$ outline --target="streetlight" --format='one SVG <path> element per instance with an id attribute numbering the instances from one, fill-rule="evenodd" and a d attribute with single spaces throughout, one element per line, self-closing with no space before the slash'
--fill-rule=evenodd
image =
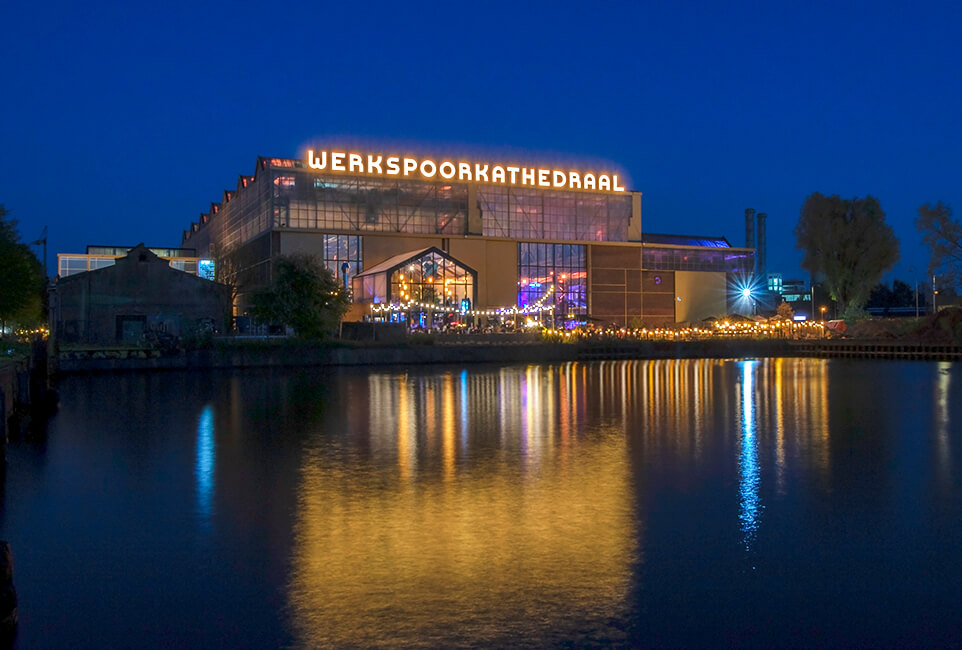
<path id="1" fill-rule="evenodd" d="M 751 287 L 746 287 L 741 290 L 741 294 L 743 298 L 749 300 L 752 307 L 752 314 L 755 315 L 755 301 L 753 296 Z"/>
<path id="2" fill-rule="evenodd" d="M 824 305 L 820 307 L 821 315 L 821 319 L 823 323 L 825 320 L 825 313 L 827 309 L 828 308 Z"/>

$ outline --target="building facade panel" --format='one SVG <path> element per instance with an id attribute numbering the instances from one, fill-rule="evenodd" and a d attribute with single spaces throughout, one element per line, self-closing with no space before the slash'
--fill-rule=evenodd
<path id="1" fill-rule="evenodd" d="M 711 273 L 705 272 L 675 271 L 675 292 L 678 299 L 676 307 L 676 319 L 681 322 L 697 322 L 709 317 L 728 313 L 728 282 L 726 273 L 717 272 Z"/>

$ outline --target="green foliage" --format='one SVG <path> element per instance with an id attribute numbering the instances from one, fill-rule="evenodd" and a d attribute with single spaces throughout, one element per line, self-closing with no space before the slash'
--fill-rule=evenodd
<path id="1" fill-rule="evenodd" d="M 906 283 L 899 280 L 894 280 L 891 289 L 883 283 L 877 284 L 872 290 L 868 301 L 867 306 L 871 308 L 887 309 L 896 308 L 907 308 L 916 306 L 915 289 Z"/>
<path id="2" fill-rule="evenodd" d="M 274 281 L 270 288 L 256 292 L 253 297 L 253 316 L 260 322 L 289 325 L 300 338 L 317 339 L 332 335 L 349 305 L 348 298 L 341 289 L 332 273 L 321 265 L 317 258 L 307 255 L 296 254 L 279 258 L 274 265 Z"/>
<path id="3" fill-rule="evenodd" d="M 843 199 L 836 195 L 828 197 L 815 192 L 807 198 L 802 208 L 800 218 L 795 230 L 797 248 L 803 251 L 802 267 L 823 277 L 833 299 L 838 301 L 844 319 L 855 318 L 860 316 L 872 290 L 883 274 L 895 264 L 899 257 L 899 244 L 891 227 L 885 223 L 885 215 L 877 199 L 870 196 L 863 199 Z"/>
<path id="4" fill-rule="evenodd" d="M 776 312 L 776 317 L 780 320 L 792 320 L 794 316 L 794 311 L 790 305 L 787 302 L 783 301 L 778 305 Z"/>
<path id="5" fill-rule="evenodd" d="M 8 218 L 8 213 L 4 206 L 0 203 L 0 320 L 6 325 L 32 326 L 41 322 L 42 314 L 43 294 L 44 290 L 42 265 L 28 245 L 20 242 L 16 220 Z"/>
<path id="6" fill-rule="evenodd" d="M 952 218 L 952 211 L 950 205 L 940 202 L 932 206 L 925 204 L 918 209 L 918 216 L 915 222 L 917 230 L 923 234 L 923 242 L 930 248 L 929 274 L 939 276 L 939 285 L 946 288 L 957 288 L 962 280 L 962 224 Z"/>

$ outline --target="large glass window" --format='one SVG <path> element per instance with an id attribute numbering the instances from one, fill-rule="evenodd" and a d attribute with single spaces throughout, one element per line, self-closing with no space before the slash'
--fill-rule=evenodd
<path id="1" fill-rule="evenodd" d="M 464 235 L 466 231 L 467 217 L 467 186 L 438 182 L 316 175 L 285 170 L 284 174 L 275 177 L 273 198 L 275 224 L 280 227 L 353 231 L 397 232 Z"/>
<path id="2" fill-rule="evenodd" d="M 631 213 L 631 195 L 616 196 L 578 192 L 568 192 L 509 187 L 484 187 L 478 189 L 478 203 L 481 211 L 483 235 L 498 237 L 552 239 L 586 241 L 626 241 Z"/>
<path id="3" fill-rule="evenodd" d="M 736 250 L 725 248 L 691 248 L 662 246 L 657 248 L 647 245 L 643 249 L 643 267 L 652 270 L 685 270 L 751 273 L 754 267 L 754 251 L 748 250 Z"/>
<path id="4" fill-rule="evenodd" d="M 329 234 L 324 237 L 323 263 L 332 272 L 339 283 L 345 283 L 362 271 L 361 250 L 361 237 L 354 235 L 339 235 Z"/>
<path id="5" fill-rule="evenodd" d="M 77 273 L 86 272 L 88 268 L 87 256 L 77 256 L 59 255 L 59 266 L 58 273 L 60 277 L 66 277 Z"/>
<path id="6" fill-rule="evenodd" d="M 555 323 L 571 323 L 583 318 L 587 314 L 586 265 L 586 249 L 585 245 L 520 242 L 518 246 L 518 307 L 527 307 L 539 302 L 554 306 Z"/>
<path id="7" fill-rule="evenodd" d="M 97 257 L 91 256 L 89 259 L 89 269 L 94 270 L 114 265 L 116 262 L 116 257 Z"/>
<path id="8" fill-rule="evenodd" d="M 442 254 L 436 249 L 430 249 L 414 259 L 386 267 L 377 266 L 353 279 L 354 301 L 365 304 L 392 306 L 375 312 L 375 318 L 386 318 L 396 322 L 404 322 L 413 328 L 433 329 L 446 327 L 460 322 L 464 311 L 471 309 L 474 301 L 476 273 Z"/>
<path id="9" fill-rule="evenodd" d="M 429 253 L 392 272 L 390 278 L 390 300 L 403 303 L 412 301 L 420 303 L 434 305 L 444 309 L 460 310 L 461 300 L 466 298 L 473 301 L 474 287 L 474 277 L 468 270 L 453 261 L 433 252 Z"/>

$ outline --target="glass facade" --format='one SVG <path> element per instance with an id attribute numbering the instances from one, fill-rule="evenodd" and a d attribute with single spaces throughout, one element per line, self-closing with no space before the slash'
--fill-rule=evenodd
<path id="1" fill-rule="evenodd" d="M 320 175 L 303 170 L 274 171 L 273 186 L 273 218 L 275 226 L 284 228 L 429 234 L 466 234 L 467 220 L 467 186 L 418 181 Z"/>
<path id="2" fill-rule="evenodd" d="M 170 259 L 170 266 L 175 269 L 195 275 L 198 275 L 198 266 L 197 259 L 175 259 Z"/>
<path id="3" fill-rule="evenodd" d="M 643 247 L 642 260 L 644 268 L 652 270 L 683 270 L 746 273 L 752 273 L 754 266 L 754 251 L 719 248 L 657 247 L 647 245 Z"/>
<path id="4" fill-rule="evenodd" d="M 408 305 L 404 311 L 394 310 L 382 312 L 386 318 L 396 322 L 405 322 L 414 328 L 437 328 L 452 324 L 460 318 L 460 313 L 473 308 L 477 278 L 475 272 L 441 253 L 436 249 L 430 249 L 423 254 L 389 266 L 377 267 L 353 279 L 354 297 L 356 302 L 378 305 Z"/>
<path id="5" fill-rule="evenodd" d="M 467 298 L 473 302 L 474 292 L 474 275 L 461 265 L 434 252 L 431 252 L 391 272 L 389 279 L 389 289 L 388 301 L 405 303 L 410 301 L 438 305 L 440 309 L 460 310 L 461 300 Z"/>
<path id="6" fill-rule="evenodd" d="M 118 259 L 131 249 L 117 248 L 115 250 L 121 250 L 125 252 L 118 256 L 86 254 L 58 254 L 58 275 L 62 278 L 79 273 L 96 270 L 114 265 Z M 198 258 L 191 258 L 158 256 L 170 262 L 172 268 L 198 276 Z M 150 249 L 155 250 L 179 250 L 177 249 Z"/>
<path id="7" fill-rule="evenodd" d="M 133 247 L 93 246 L 86 246 L 86 252 L 88 255 L 120 257 L 126 255 Z M 192 258 L 196 257 L 196 251 L 193 249 L 177 248 L 149 248 L 150 251 L 156 255 L 163 258 Z"/>
<path id="8" fill-rule="evenodd" d="M 557 322 L 566 322 L 570 319 L 583 318 L 587 313 L 586 252 L 586 246 L 574 244 L 519 242 L 518 247 L 518 307 L 531 306 L 544 298 L 546 304 L 554 305 L 554 316 Z"/>
<path id="9" fill-rule="evenodd" d="M 483 235 L 495 237 L 589 241 L 627 241 L 631 212 L 631 195 L 617 196 L 601 194 L 539 190 L 511 187 L 483 187 L 478 190 L 478 202 L 481 213 Z"/>
<path id="10" fill-rule="evenodd" d="M 329 234 L 324 236 L 324 248 L 322 256 L 323 263 L 334 275 L 339 282 L 344 282 L 344 264 L 347 264 L 347 281 L 362 271 L 361 244 L 361 237 L 354 235 L 339 235 Z"/>
<path id="11" fill-rule="evenodd" d="M 229 191 L 185 233 L 185 240 L 197 245 L 203 255 L 218 247 L 228 251 L 273 228 L 339 232 L 395 233 L 462 236 L 468 234 L 469 186 L 463 183 L 326 174 L 308 169 L 297 159 L 260 159 L 256 177 L 241 176 L 236 191 Z M 475 206 L 480 217 L 481 234 L 492 237 L 586 241 L 627 241 L 632 206 L 632 195 L 478 185 Z"/>

